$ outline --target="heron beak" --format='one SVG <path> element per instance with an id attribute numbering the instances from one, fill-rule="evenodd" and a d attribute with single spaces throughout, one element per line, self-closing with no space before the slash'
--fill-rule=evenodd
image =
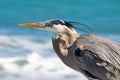
<path id="1" fill-rule="evenodd" d="M 23 26 L 31 28 L 41 29 L 45 29 L 46 27 L 45 28 L 44 23 L 40 22 L 42 23 L 27 23 L 19 24 L 19 26 Z"/>

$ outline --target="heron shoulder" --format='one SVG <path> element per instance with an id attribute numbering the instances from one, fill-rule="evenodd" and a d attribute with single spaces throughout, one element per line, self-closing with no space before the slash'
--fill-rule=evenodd
<path id="1" fill-rule="evenodd" d="M 90 74 L 94 75 L 94 76 L 98 77 L 102 75 L 104 77 L 101 79 L 110 80 L 119 80 L 120 76 L 119 78 L 120 70 L 120 48 L 119 44 L 115 42 L 110 40 L 103 37 L 98 36 L 93 34 L 88 34 L 86 35 L 82 35 L 78 38 L 76 42 L 73 46 L 74 47 L 76 47 L 75 54 L 76 58 L 76 62 L 78 63 L 82 63 L 82 67 L 80 64 L 80 68 L 82 68 L 82 69 L 87 71 L 91 73 Z"/>
<path id="2" fill-rule="evenodd" d="M 103 37 L 92 34 L 87 34 L 89 35 L 84 35 L 80 36 L 78 40 L 77 39 L 76 44 L 79 48 L 80 45 L 84 45 L 86 49 L 91 51 L 96 55 L 97 55 L 102 59 L 111 63 L 114 65 L 117 65 L 119 68 L 120 70 L 120 57 L 119 59 L 120 55 L 120 48 L 119 43 L 117 43 L 111 40 L 107 39 Z"/>

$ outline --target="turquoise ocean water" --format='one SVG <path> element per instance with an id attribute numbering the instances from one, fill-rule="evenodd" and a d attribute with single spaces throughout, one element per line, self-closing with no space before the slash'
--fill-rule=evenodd
<path id="1" fill-rule="evenodd" d="M 52 48 L 51 38 L 54 33 L 52 33 L 45 31 L 41 31 L 18 26 L 19 23 L 32 22 L 38 22 L 47 20 L 52 19 L 62 19 L 68 21 L 73 21 L 83 23 L 91 27 L 92 31 L 89 32 L 95 34 L 97 34 L 106 37 L 115 41 L 120 42 L 120 0 L 0 0 L 0 80 L 27 80 L 25 79 L 34 80 L 50 80 L 48 79 L 57 80 L 88 80 L 80 74 L 72 70 L 65 66 L 64 65 L 58 58 Z M 85 27 L 77 25 L 74 25 L 80 28 L 86 29 Z M 80 34 L 84 34 L 84 33 L 78 30 L 77 30 Z"/>

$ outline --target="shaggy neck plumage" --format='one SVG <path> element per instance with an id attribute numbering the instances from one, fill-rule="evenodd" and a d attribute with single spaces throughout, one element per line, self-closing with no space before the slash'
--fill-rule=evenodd
<path id="1" fill-rule="evenodd" d="M 70 48 L 78 38 L 80 36 L 75 30 L 67 29 L 65 30 L 68 30 L 60 33 L 59 34 L 59 38 L 60 40 L 58 44 L 59 44 L 58 47 L 59 45 L 59 49 L 61 53 L 63 56 L 67 56 L 68 52 L 68 48 Z"/>

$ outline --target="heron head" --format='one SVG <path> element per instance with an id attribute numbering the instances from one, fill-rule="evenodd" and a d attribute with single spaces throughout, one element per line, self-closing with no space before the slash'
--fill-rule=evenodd
<path id="1" fill-rule="evenodd" d="M 24 23 L 19 25 L 22 26 L 26 26 L 26 27 L 40 29 L 54 32 L 64 32 L 68 30 L 71 31 L 69 30 L 74 31 L 76 30 L 73 29 L 73 25 L 66 21 L 60 20 L 47 20 L 49 21 L 42 22 L 28 23 Z"/>

